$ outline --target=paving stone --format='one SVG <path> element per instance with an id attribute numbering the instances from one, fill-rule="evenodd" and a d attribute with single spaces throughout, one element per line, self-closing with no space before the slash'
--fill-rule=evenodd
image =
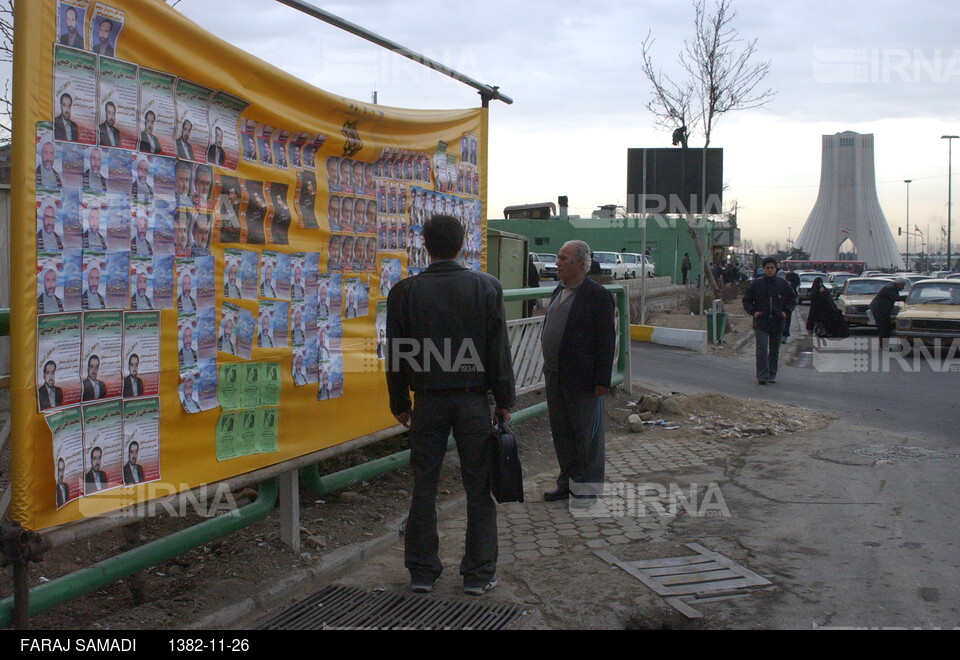
<path id="1" fill-rule="evenodd" d="M 535 550 L 527 550 L 525 551 L 518 551 L 516 554 L 517 559 L 524 560 L 538 559 L 542 556 L 540 552 Z"/>
<path id="2" fill-rule="evenodd" d="M 607 548 L 608 544 L 606 539 L 593 539 L 586 542 L 588 548 L 596 549 Z"/>

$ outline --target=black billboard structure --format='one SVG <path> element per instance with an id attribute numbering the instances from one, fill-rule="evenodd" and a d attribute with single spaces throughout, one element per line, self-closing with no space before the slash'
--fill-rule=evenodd
<path id="1" fill-rule="evenodd" d="M 706 193 L 703 197 L 702 183 L 703 149 L 663 148 L 650 149 L 632 148 L 628 150 L 627 193 L 627 213 L 692 214 L 722 214 L 722 196 L 723 150 L 719 148 L 707 148 Z"/>

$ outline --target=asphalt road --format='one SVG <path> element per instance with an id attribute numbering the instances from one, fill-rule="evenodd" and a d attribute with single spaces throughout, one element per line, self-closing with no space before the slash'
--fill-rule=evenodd
<path id="1" fill-rule="evenodd" d="M 763 386 L 756 383 L 752 341 L 748 341 L 737 359 L 723 358 L 642 342 L 634 342 L 631 347 L 633 378 L 658 389 L 682 391 L 686 393 L 720 392 L 735 396 L 784 402 L 840 415 L 847 424 L 923 435 L 935 447 L 960 447 L 960 359 L 953 360 L 957 370 L 937 372 L 923 358 L 912 357 L 901 360 L 873 351 L 860 366 L 871 371 L 830 372 L 824 369 L 854 367 L 850 353 L 825 357 L 799 354 L 794 366 L 780 366 L 776 384 Z M 876 337 L 863 336 L 863 340 L 874 346 Z"/>

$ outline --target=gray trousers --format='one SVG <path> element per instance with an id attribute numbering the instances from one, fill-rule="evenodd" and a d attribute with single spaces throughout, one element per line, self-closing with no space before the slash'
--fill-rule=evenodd
<path id="1" fill-rule="evenodd" d="M 559 374 L 545 370 L 546 397 L 549 411 L 549 420 L 560 471 L 556 482 L 558 488 L 569 489 L 575 494 L 585 493 L 601 494 L 605 475 L 605 453 L 603 397 L 597 397 L 593 391 L 585 392 L 568 391 L 560 387 Z M 581 488 L 580 484 L 598 484 Z"/>
<path id="2" fill-rule="evenodd" d="M 771 331 L 764 329 L 755 329 L 756 349 L 756 378 L 766 380 L 775 379 L 777 374 L 782 330 L 778 329 Z"/>
<path id="3" fill-rule="evenodd" d="M 413 471 L 414 485 L 409 515 L 405 530 L 405 564 L 413 582 L 433 583 L 444 569 L 438 555 L 439 543 L 437 528 L 436 497 L 441 468 L 451 428 L 454 435 L 460 460 L 462 481 L 467 497 L 467 525 L 464 554 L 460 567 L 465 587 L 484 586 L 495 576 L 498 553 L 496 506 L 490 492 L 491 447 L 489 439 L 492 430 L 491 417 L 486 395 L 478 392 L 442 393 L 417 392 L 409 436 L 411 448 L 410 464 Z"/>

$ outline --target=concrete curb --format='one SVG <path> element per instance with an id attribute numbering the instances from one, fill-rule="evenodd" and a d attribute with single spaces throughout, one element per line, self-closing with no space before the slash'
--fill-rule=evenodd
<path id="1" fill-rule="evenodd" d="M 667 346 L 678 347 L 701 353 L 706 353 L 707 331 L 691 330 L 640 325 L 630 325 L 630 338 L 635 341 L 646 341 Z"/>

